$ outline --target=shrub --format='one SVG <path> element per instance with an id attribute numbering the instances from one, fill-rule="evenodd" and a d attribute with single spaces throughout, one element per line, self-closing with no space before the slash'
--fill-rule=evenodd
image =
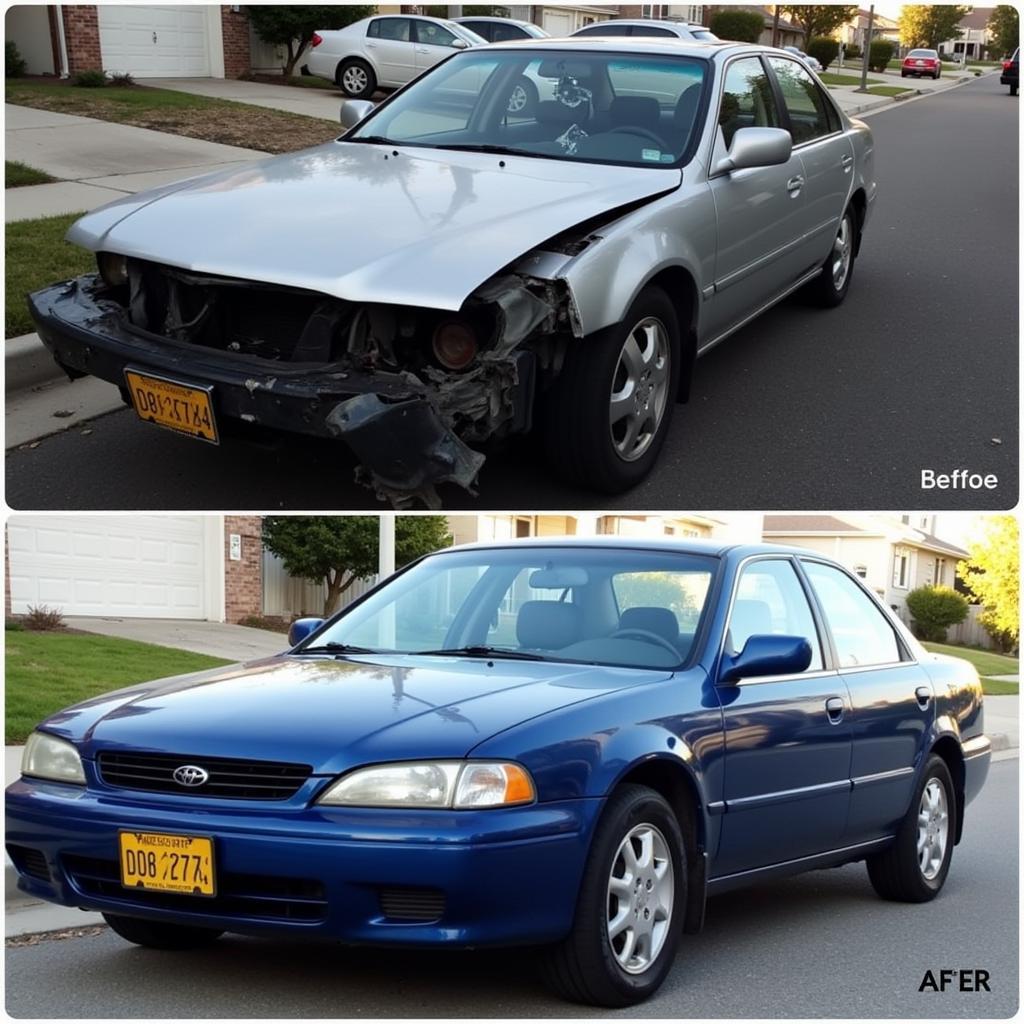
<path id="1" fill-rule="evenodd" d="M 869 54 L 869 70 L 877 72 L 884 72 L 895 51 L 895 44 L 887 40 L 876 40 L 871 43 Z"/>
<path id="2" fill-rule="evenodd" d="M 33 631 L 52 631 L 61 629 L 65 626 L 61 610 L 43 606 L 30 606 L 22 621 L 24 628 Z"/>
<path id="3" fill-rule="evenodd" d="M 813 37 L 807 45 L 806 53 L 819 61 L 826 72 L 830 65 L 837 59 L 839 51 L 839 45 L 838 41 L 828 37 Z"/>
<path id="4" fill-rule="evenodd" d="M 12 41 L 5 41 L 5 73 L 6 77 L 21 77 L 25 75 L 27 66 L 18 49 L 17 45 Z"/>
<path id="5" fill-rule="evenodd" d="M 860 46 L 851 43 L 845 46 L 844 51 L 844 55 L 845 59 L 855 60 L 861 58 L 862 54 L 862 50 Z"/>
<path id="6" fill-rule="evenodd" d="M 110 77 L 109 84 L 116 87 L 128 87 L 136 84 L 134 79 L 131 73 L 125 72 L 123 73 L 113 73 Z"/>
<path id="7" fill-rule="evenodd" d="M 968 613 L 968 603 L 965 597 L 951 588 L 926 586 L 916 589 L 907 595 L 907 606 L 913 618 L 916 633 L 921 640 L 945 642 L 947 629 L 951 626 L 964 621 Z"/>
<path id="8" fill-rule="evenodd" d="M 73 85 L 86 88 L 92 88 L 103 87 L 108 84 L 108 80 L 106 72 L 100 69 L 88 69 L 80 72 L 75 75 L 72 81 Z"/>
<path id="9" fill-rule="evenodd" d="M 708 27 L 718 38 L 740 42 L 757 43 L 764 29 L 764 19 L 762 14 L 741 9 L 721 8 L 712 14 Z"/>
<path id="10" fill-rule="evenodd" d="M 15 619 L 5 619 L 5 631 L 16 632 L 24 631 L 24 627 L 22 623 Z"/>

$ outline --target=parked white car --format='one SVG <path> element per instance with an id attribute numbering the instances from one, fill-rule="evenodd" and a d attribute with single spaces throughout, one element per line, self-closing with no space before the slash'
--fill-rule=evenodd
<path id="1" fill-rule="evenodd" d="M 489 42 L 502 42 L 523 39 L 537 39 L 550 37 L 550 33 L 534 23 L 510 18 L 487 16 L 467 16 L 454 19 L 455 22 L 468 28 Z"/>
<path id="2" fill-rule="evenodd" d="M 689 41 L 714 42 L 718 40 L 717 36 L 704 26 L 681 22 L 651 19 L 613 19 L 592 24 L 576 31 L 572 36 L 579 37 L 607 37 L 620 36 L 643 37 L 674 37 Z"/>
<path id="3" fill-rule="evenodd" d="M 379 87 L 397 89 L 457 51 L 487 45 L 487 41 L 465 26 L 449 20 L 417 16 L 384 15 L 365 19 L 338 30 L 318 30 L 314 35 L 306 66 L 311 74 L 333 81 L 350 97 L 368 100 Z"/>

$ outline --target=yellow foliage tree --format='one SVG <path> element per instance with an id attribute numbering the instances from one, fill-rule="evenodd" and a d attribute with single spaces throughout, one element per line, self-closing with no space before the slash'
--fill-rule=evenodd
<path id="1" fill-rule="evenodd" d="M 1019 646 L 1020 626 L 1019 591 L 1020 558 L 1019 553 L 1019 529 L 1015 517 L 1007 515 L 989 516 L 982 536 L 971 545 L 969 558 L 958 563 L 958 573 L 970 591 L 985 608 L 979 620 L 986 630 L 1004 649 L 1014 650 Z"/>

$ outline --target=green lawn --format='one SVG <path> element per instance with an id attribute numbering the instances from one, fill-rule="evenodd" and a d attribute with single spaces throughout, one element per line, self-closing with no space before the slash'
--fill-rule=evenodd
<path id="1" fill-rule="evenodd" d="M 342 130 L 335 121 L 171 90 L 143 86 L 86 88 L 47 80 L 6 79 L 5 102 L 29 107 L 94 118 L 194 138 L 274 153 L 285 153 L 316 145 L 337 137 Z"/>
<path id="2" fill-rule="evenodd" d="M 982 679 L 983 689 L 986 694 L 992 695 L 1018 694 L 1020 684 L 992 679 L 991 676 L 1019 674 L 1019 659 L 1003 655 L 990 651 L 952 645 L 926 642 L 924 646 L 932 652 L 949 655 L 967 660 L 974 665 Z"/>
<path id="3" fill-rule="evenodd" d="M 872 95 L 878 95 L 891 97 L 914 91 L 910 88 L 885 85 L 868 87 L 868 93 Z"/>
<path id="4" fill-rule="evenodd" d="M 9 338 L 32 332 L 34 327 L 28 313 L 25 297 L 28 293 L 53 282 L 80 275 L 95 269 L 95 259 L 92 253 L 64 241 L 64 236 L 71 223 L 83 216 L 79 213 L 8 223 L 6 227 L 5 254 L 5 337 Z"/>
<path id="5" fill-rule="evenodd" d="M 861 79 L 860 75 L 827 72 L 819 75 L 823 83 L 829 86 L 839 86 L 859 88 L 861 83 Z M 869 77 L 867 80 L 868 85 L 875 84 L 884 84 L 882 79 Z"/>
<path id="6" fill-rule="evenodd" d="M 224 660 L 184 651 L 117 638 L 88 634 L 6 631 L 5 636 L 5 744 L 22 744 L 38 722 L 64 707 L 117 688 L 152 679 L 196 671 L 230 663 Z"/>
<path id="7" fill-rule="evenodd" d="M 58 180 L 45 173 L 20 162 L 12 161 L 5 161 L 5 189 L 48 183 Z"/>

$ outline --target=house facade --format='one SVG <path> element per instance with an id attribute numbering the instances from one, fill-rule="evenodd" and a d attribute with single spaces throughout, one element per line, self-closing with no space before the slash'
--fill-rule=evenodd
<path id="1" fill-rule="evenodd" d="M 876 10 L 872 19 L 869 9 L 860 7 L 855 17 L 841 27 L 835 35 L 846 46 L 855 45 L 864 50 L 869 46 L 868 32 L 869 22 L 871 25 L 871 36 L 873 40 L 884 40 L 892 42 L 898 49 L 900 32 L 898 21 L 883 16 Z"/>
<path id="2" fill-rule="evenodd" d="M 986 54 L 986 50 L 993 37 L 988 28 L 988 22 L 995 8 L 975 7 L 958 24 L 960 35 L 955 39 L 947 40 L 939 44 L 939 53 L 945 55 L 951 55 L 960 59 L 982 59 Z M 997 53 L 996 58 L 1003 55 Z"/>

